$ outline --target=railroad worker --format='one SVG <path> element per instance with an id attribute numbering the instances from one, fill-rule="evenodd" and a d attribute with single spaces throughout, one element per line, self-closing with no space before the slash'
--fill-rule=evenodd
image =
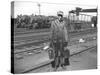
<path id="1" fill-rule="evenodd" d="M 56 69 L 61 66 L 63 69 L 66 69 L 66 65 L 69 65 L 69 61 L 68 57 L 65 61 L 64 53 L 64 49 L 68 44 L 68 32 L 66 22 L 64 20 L 63 16 L 63 12 L 62 11 L 58 11 L 57 13 L 58 19 L 57 19 L 53 21 L 52 20 L 51 27 L 51 36 L 50 34 L 51 41 L 50 46 L 53 47 L 55 56 L 54 59 L 55 60 L 51 62 L 52 67 L 54 70 L 54 71 L 58 70 Z"/>

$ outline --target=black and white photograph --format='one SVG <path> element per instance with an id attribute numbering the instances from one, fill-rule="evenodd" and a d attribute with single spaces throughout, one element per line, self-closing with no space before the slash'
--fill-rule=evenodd
<path id="1" fill-rule="evenodd" d="M 97 4 L 93 5 L 78 3 L 71 3 L 63 2 L 64 1 L 62 0 L 58 0 L 62 3 L 54 2 L 47 2 L 21 1 L 17 1 L 17 0 L 11 2 L 11 73 L 16 74 L 38 73 L 51 72 L 69 71 L 84 70 L 98 69 L 97 59 L 97 55 L 98 51 L 97 46 L 97 40 L 98 24 L 97 19 L 98 21 L 98 6 Z"/>

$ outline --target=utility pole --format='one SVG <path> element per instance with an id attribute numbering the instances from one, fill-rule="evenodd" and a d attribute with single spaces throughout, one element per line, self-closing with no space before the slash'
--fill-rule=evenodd
<path id="1" fill-rule="evenodd" d="M 41 15 L 40 6 L 41 8 L 41 6 L 38 2 L 39 11 L 39 15 Z"/>

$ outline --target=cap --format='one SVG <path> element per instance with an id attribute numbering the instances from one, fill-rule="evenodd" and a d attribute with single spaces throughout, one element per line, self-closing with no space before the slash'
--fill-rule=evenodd
<path id="1" fill-rule="evenodd" d="M 59 11 L 58 10 L 57 15 L 62 15 L 63 17 L 63 11 Z"/>

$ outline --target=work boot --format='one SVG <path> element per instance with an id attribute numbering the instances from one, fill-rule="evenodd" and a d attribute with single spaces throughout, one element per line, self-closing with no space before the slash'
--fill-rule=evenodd
<path id="1" fill-rule="evenodd" d="M 61 66 L 63 70 L 66 70 L 67 69 L 66 66 L 62 65 L 64 66 Z"/>
<path id="2" fill-rule="evenodd" d="M 53 68 L 53 71 L 57 71 L 57 68 Z"/>

